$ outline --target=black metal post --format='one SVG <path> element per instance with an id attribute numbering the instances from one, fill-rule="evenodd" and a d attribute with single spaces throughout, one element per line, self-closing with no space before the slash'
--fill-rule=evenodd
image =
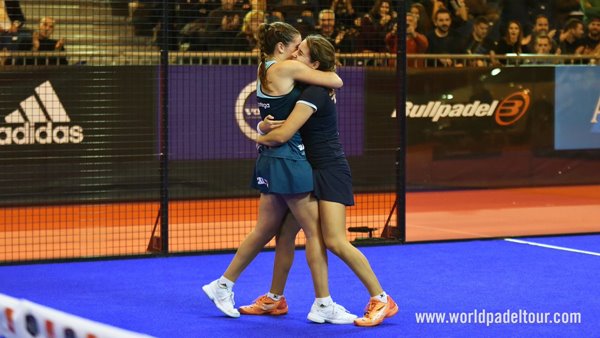
<path id="1" fill-rule="evenodd" d="M 396 82 L 397 87 L 396 94 L 396 117 L 398 125 L 399 135 L 396 162 L 397 177 L 396 182 L 397 203 L 396 207 L 397 217 L 398 238 L 403 244 L 406 240 L 406 138 L 406 113 L 407 71 L 406 67 L 407 63 L 406 50 L 406 19 L 407 5 L 405 0 L 399 0 L 397 8 L 397 42 L 398 48 L 396 58 Z"/>
<path id="2" fill-rule="evenodd" d="M 162 33 L 159 69 L 160 83 L 160 114 L 161 118 L 160 123 L 160 194 L 161 226 L 161 252 L 168 255 L 169 249 L 169 230 L 168 213 L 169 209 L 168 180 L 169 176 L 168 167 L 169 160 L 168 145 L 169 130 L 168 125 L 168 114 L 169 110 L 168 93 L 168 88 L 169 38 L 169 17 L 170 11 L 169 4 L 169 0 L 163 0 L 162 5 L 162 18 L 161 33 Z"/>

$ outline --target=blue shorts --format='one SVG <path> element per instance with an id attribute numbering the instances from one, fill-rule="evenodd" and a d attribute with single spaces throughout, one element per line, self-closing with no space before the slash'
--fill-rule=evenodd
<path id="1" fill-rule="evenodd" d="M 313 192 L 313 181 L 312 168 L 307 160 L 294 160 L 290 159 L 265 156 L 259 154 L 255 166 L 253 180 L 251 186 L 263 193 L 290 194 Z"/>
<path id="2" fill-rule="evenodd" d="M 352 181 L 351 172 L 347 161 L 343 159 L 319 168 L 313 168 L 314 186 L 314 194 L 317 199 L 320 200 L 335 202 L 348 206 L 355 205 L 352 188 Z"/>

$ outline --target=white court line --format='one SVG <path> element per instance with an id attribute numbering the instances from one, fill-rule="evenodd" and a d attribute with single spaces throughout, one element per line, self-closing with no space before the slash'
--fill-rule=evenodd
<path id="1" fill-rule="evenodd" d="M 508 238 L 506 238 L 503 240 L 510 242 L 535 246 L 541 247 L 558 250 L 571 252 L 590 255 L 595 256 L 600 256 L 600 253 L 596 252 L 581 250 L 564 247 L 545 244 L 527 241 Z"/>

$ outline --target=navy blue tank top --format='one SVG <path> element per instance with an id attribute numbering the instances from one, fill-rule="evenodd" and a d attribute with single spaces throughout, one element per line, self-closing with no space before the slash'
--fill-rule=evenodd
<path id="1" fill-rule="evenodd" d="M 289 93 L 279 96 L 271 96 L 263 92 L 261 88 L 260 78 L 257 82 L 257 99 L 262 121 L 266 116 L 271 115 L 277 120 L 285 120 L 289 116 L 302 92 L 303 88 L 297 83 Z M 262 147 L 261 155 L 271 157 L 284 158 L 302 160 L 306 160 L 306 156 L 303 143 L 299 131 L 293 135 L 293 137 L 286 143 L 277 147 Z M 267 61 L 266 64 L 267 69 L 276 62 L 274 61 Z"/>

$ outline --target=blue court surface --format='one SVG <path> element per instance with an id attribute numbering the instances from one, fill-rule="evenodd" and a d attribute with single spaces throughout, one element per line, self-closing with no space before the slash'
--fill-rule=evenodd
<path id="1" fill-rule="evenodd" d="M 202 292 L 201 286 L 220 276 L 233 254 L 222 254 L 139 259 L 11 266 L 0 266 L 0 293 L 28 300 L 79 316 L 126 329 L 158 337 L 320 337 L 328 336 L 363 337 L 600 337 L 600 235 L 520 238 L 516 241 L 494 240 L 361 247 L 377 274 L 384 288 L 399 304 L 400 312 L 376 328 L 361 328 L 350 325 L 314 324 L 305 319 L 314 296 L 303 250 L 298 250 L 286 290 L 290 313 L 279 317 L 243 316 L 237 319 L 227 318 L 218 311 Z M 337 257 L 330 255 L 330 286 L 334 300 L 356 314 L 362 313 L 369 297 L 366 290 L 355 276 Z M 274 252 L 263 252 L 246 270 L 234 287 L 237 305 L 248 304 L 261 294 L 268 291 Z"/>

